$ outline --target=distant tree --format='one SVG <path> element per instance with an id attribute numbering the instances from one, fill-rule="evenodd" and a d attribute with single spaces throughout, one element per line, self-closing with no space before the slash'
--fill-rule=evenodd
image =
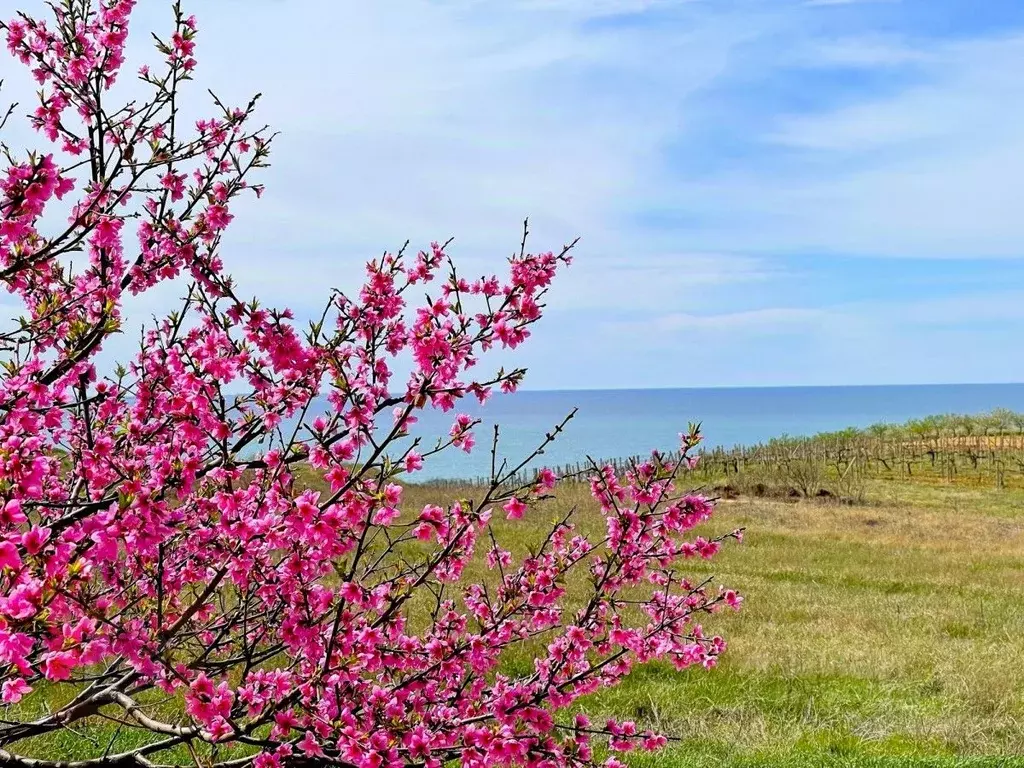
<path id="1" fill-rule="evenodd" d="M 876 423 L 868 426 L 865 432 L 875 439 L 885 439 L 891 436 L 894 431 L 893 425 L 885 423 Z"/>
<path id="2" fill-rule="evenodd" d="M 1014 412 L 1011 417 L 1011 422 L 1015 430 L 1019 433 L 1024 432 L 1024 413 Z"/>
<path id="3" fill-rule="evenodd" d="M 990 413 L 992 427 L 997 434 L 1007 434 L 1015 430 L 1018 416 L 1007 408 L 997 408 Z"/>

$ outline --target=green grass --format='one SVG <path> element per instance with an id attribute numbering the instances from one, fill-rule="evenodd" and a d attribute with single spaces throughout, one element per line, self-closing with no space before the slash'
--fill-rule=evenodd
<path id="1" fill-rule="evenodd" d="M 1024 491 L 875 481 L 868 484 L 865 504 L 744 498 L 723 502 L 707 530 L 721 532 L 745 525 L 746 542 L 729 546 L 712 562 L 688 563 L 689 574 L 734 587 L 747 596 L 743 611 L 717 616 L 707 628 L 724 635 L 731 644 L 718 669 L 679 672 L 662 663 L 639 668 L 623 684 L 583 702 L 590 715 L 632 718 L 680 738 L 661 754 L 631 754 L 628 761 L 637 767 L 686 768 L 700 766 L 809 768 L 816 765 L 861 768 L 1024 766 L 1024 721 Z M 598 520 L 583 487 L 568 487 L 560 499 L 531 513 L 516 529 L 504 521 L 496 523 L 497 534 L 521 545 L 575 503 L 593 526 Z M 78 757 L 81 740 L 65 731 L 37 741 L 30 752 L 53 759 Z M 413 486 L 406 490 L 408 507 L 478 494 L 479 490 Z M 103 748 L 115 732 L 110 723 L 94 723 L 89 733 Z M 512 669 L 531 665 L 529 650 L 508 661 Z M 139 735 L 121 733 L 116 748 L 124 748 Z"/>
<path id="2" fill-rule="evenodd" d="M 741 589 L 747 601 L 740 614 L 724 614 L 711 623 L 731 644 L 718 669 L 678 672 L 663 664 L 638 669 L 623 685 L 591 698 L 584 706 L 591 715 L 631 717 L 683 739 L 656 756 L 632 755 L 632 764 L 685 768 L 711 765 L 734 766 L 1024 766 L 1024 726 L 1024 491 L 875 481 L 868 484 L 865 504 L 742 498 L 723 502 L 707 530 L 720 532 L 746 526 L 745 543 L 729 546 L 713 562 L 688 562 L 688 573 Z M 537 527 L 572 504 L 587 505 L 582 489 L 537 518 Z M 419 488 L 412 496 L 416 501 L 437 492 Z"/>
<path id="3" fill-rule="evenodd" d="M 690 568 L 740 590 L 748 597 L 743 611 L 714 623 L 731 643 L 719 669 L 678 672 L 658 665 L 640 671 L 619 688 L 597 696 L 587 707 L 597 714 L 618 713 L 656 724 L 684 740 L 658 756 L 634 756 L 632 764 L 666 766 L 1024 766 L 1024 727 L 1024 492 L 876 484 L 870 490 L 867 506 L 804 501 L 797 503 L 745 499 L 723 503 L 713 527 L 747 526 L 747 539 L 710 562 Z"/>

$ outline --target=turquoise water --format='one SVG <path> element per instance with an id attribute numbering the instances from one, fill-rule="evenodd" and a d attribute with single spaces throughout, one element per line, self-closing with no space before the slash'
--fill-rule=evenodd
<path id="1" fill-rule="evenodd" d="M 447 433 L 456 413 L 463 412 L 485 419 L 476 430 L 478 445 L 470 455 L 452 448 L 433 458 L 414 479 L 478 477 L 490 473 L 490 444 L 494 423 L 500 424 L 499 455 L 516 462 L 530 453 L 575 406 L 580 410 L 562 435 L 546 451 L 535 466 L 572 464 L 587 458 L 613 458 L 648 453 L 651 449 L 672 450 L 678 446 L 678 435 L 690 421 L 701 421 L 707 446 L 727 446 L 754 443 L 783 435 L 806 435 L 881 422 L 898 422 L 940 413 L 977 414 L 1001 407 L 1024 412 L 1024 384 L 944 385 L 568 391 L 522 391 L 512 395 L 494 395 L 483 408 L 471 397 L 447 414 L 426 410 L 414 431 L 428 440 Z"/>

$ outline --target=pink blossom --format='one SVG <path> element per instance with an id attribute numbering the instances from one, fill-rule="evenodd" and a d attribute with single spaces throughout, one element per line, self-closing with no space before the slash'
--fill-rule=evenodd
<path id="1" fill-rule="evenodd" d="M 296 745 L 302 753 L 309 757 L 323 757 L 325 753 L 319 744 L 311 731 L 306 731 L 302 739 Z"/>
<path id="2" fill-rule="evenodd" d="M 70 679 L 72 672 L 77 665 L 77 660 L 75 654 L 68 652 L 59 652 L 50 654 L 43 657 L 43 664 L 44 674 L 47 679 L 53 681 L 60 681 Z"/>
<path id="3" fill-rule="evenodd" d="M 527 505 L 521 500 L 519 498 L 513 497 L 502 507 L 507 514 L 507 518 L 517 520 L 521 518 L 527 509 Z"/>
<path id="4" fill-rule="evenodd" d="M 23 679 L 17 678 L 4 681 L 2 685 L 2 695 L 0 698 L 4 704 L 17 704 L 23 697 L 31 692 L 32 688 Z"/>
<path id="5" fill-rule="evenodd" d="M 42 528 L 34 526 L 22 536 L 22 545 L 30 555 L 36 555 L 43 549 L 49 537 L 50 531 L 46 528 Z"/>
<path id="6" fill-rule="evenodd" d="M 726 643 L 703 629 L 722 608 L 743 602 L 738 593 L 685 580 L 686 558 L 710 558 L 743 531 L 689 538 L 713 516 L 712 502 L 683 488 L 687 456 L 675 467 L 657 454 L 622 473 L 607 465 L 585 473 L 600 525 L 546 515 L 545 503 L 565 490 L 553 470 L 494 466 L 494 483 L 437 494 L 401 483 L 437 453 L 473 450 L 478 419 L 458 410 L 523 385 L 524 370 L 495 368 L 486 353 L 524 344 L 545 310 L 546 290 L 571 261 L 571 244 L 558 252 L 517 251 L 496 273 L 464 278 L 444 245 L 369 255 L 361 284 L 349 295 L 310 283 L 323 302 L 308 318 L 250 297 L 245 274 L 229 275 L 220 241 L 242 216 L 241 196 L 259 196 L 274 134 L 253 124 L 255 107 L 217 103 L 191 124 L 176 113 L 196 72 L 198 23 L 183 11 L 173 13 L 128 105 L 113 87 L 123 63 L 135 0 L 103 0 L 70 14 L 63 3 L 39 4 L 48 20 L 25 13 L 6 23 L 6 44 L 39 98 L 27 120 L 40 147 L 0 158 L 0 272 L 25 324 L 11 339 L 0 378 L 0 662 L 5 718 L 78 738 L 83 719 L 101 711 L 141 729 L 146 759 L 160 765 L 190 751 L 251 754 L 254 768 L 279 768 L 309 759 L 364 768 L 460 763 L 465 768 L 590 768 L 605 750 L 660 749 L 665 739 L 625 721 L 594 725 L 577 711 L 582 697 L 619 684 L 636 666 L 659 659 L 680 669 L 714 666 Z M 135 309 L 176 286 L 186 289 L 172 314 L 144 320 L 140 342 L 117 369 L 107 362 L 114 334 L 137 332 Z M 414 429 L 425 408 L 456 413 L 448 434 L 431 440 Z M 551 526 L 537 535 L 495 518 L 499 503 L 507 519 L 520 520 L 530 506 Z M 57 706 L 44 713 L 21 701 L 39 678 Z M 20 729 L 7 729 L 3 750 L 21 751 Z M 695 427 L 679 438 L 685 452 L 701 440 Z M 586 594 L 567 596 L 567 584 L 579 584 Z"/>
<path id="7" fill-rule="evenodd" d="M 16 570 L 20 569 L 22 562 L 20 555 L 16 546 L 10 541 L 0 542 L 0 570 L 7 568 L 12 570 Z"/>
<path id="8" fill-rule="evenodd" d="M 91 240 L 92 244 L 97 248 L 104 248 L 111 249 L 116 247 L 119 243 L 119 234 L 122 224 L 121 220 L 108 217 L 102 217 L 95 226 Z"/>
<path id="9" fill-rule="evenodd" d="M 26 518 L 22 510 L 22 505 L 20 499 L 11 499 L 4 504 L 0 509 L 0 525 L 7 526 L 14 525 L 18 525 L 25 522 Z"/>
<path id="10" fill-rule="evenodd" d="M 410 451 L 406 456 L 405 461 L 405 468 L 406 472 L 411 473 L 422 469 L 423 465 L 423 459 L 421 455 L 414 451 Z"/>

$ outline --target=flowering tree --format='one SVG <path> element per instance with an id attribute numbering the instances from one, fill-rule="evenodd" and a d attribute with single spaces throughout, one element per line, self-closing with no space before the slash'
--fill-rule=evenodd
<path id="1" fill-rule="evenodd" d="M 661 746 L 665 738 L 618 721 L 595 725 L 567 710 L 582 696 L 621 680 L 637 662 L 666 658 L 678 667 L 712 666 L 725 644 L 703 633 L 697 618 L 740 600 L 734 592 L 689 582 L 674 570 L 680 558 L 714 556 L 722 539 L 685 538 L 713 509 L 706 499 L 676 490 L 698 435 L 692 428 L 675 462 L 657 454 L 621 477 L 595 464 L 588 482 L 605 519 L 600 533 L 582 531 L 570 513 L 526 557 L 516 557 L 492 524 L 494 516 L 516 520 L 553 495 L 562 479 L 545 469 L 517 481 L 539 452 L 514 465 L 496 462 L 477 499 L 403 509 L 401 481 L 440 451 L 473 447 L 475 420 L 458 414 L 448 437 L 430 445 L 410 433 L 417 411 L 517 388 L 524 370 L 471 376 L 483 351 L 520 345 L 541 313 L 544 294 L 571 249 L 534 255 L 520 248 L 504 277 L 462 280 L 442 247 L 372 260 L 357 298 L 334 292 L 306 331 L 289 314 L 240 299 L 217 254 L 237 196 L 262 190 L 249 177 L 266 162 L 271 135 L 249 128 L 254 107 L 226 108 L 188 127 L 178 117 L 178 93 L 194 72 L 195 21 L 174 4 L 171 37 L 158 41 L 159 64 L 138 72 L 150 95 L 145 101 L 113 105 L 111 88 L 120 74 L 133 0 L 54 0 L 49 21 L 23 13 L 0 25 L 11 53 L 31 70 L 42 89 L 30 122 L 54 149 L 21 155 L 6 145 L 0 183 L 0 277 L 25 313 L 0 339 L 0 675 L 5 713 L 0 723 L 0 765 L 53 767 L 39 738 L 58 730 L 81 734 L 81 766 L 150 765 L 186 758 L 207 765 L 437 766 L 454 759 L 465 765 L 587 765 L 596 761 L 593 739 L 606 739 L 612 751 Z M 108 336 L 120 332 L 124 298 L 178 277 L 188 286 L 181 308 L 147 330 L 131 365 L 104 373 L 96 358 Z M 87 727 L 100 719 L 139 733 L 124 750 L 92 740 Z M 531 670 L 514 675 L 502 661 L 521 646 L 540 649 Z M 479 584 L 460 584 L 464 568 L 477 561 L 491 575 Z M 418 308 L 407 303 L 412 289 L 435 281 L 438 289 Z M 313 470 L 330 492 L 303 487 L 297 469 Z M 412 373 L 400 383 L 391 372 L 405 356 Z"/>

